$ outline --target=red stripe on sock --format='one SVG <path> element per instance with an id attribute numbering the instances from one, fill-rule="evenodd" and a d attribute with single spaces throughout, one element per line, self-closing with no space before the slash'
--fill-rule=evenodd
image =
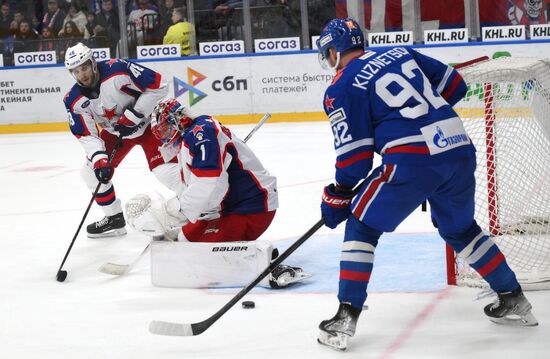
<path id="1" fill-rule="evenodd" d="M 115 194 L 114 189 L 110 194 L 105 197 L 96 197 L 96 202 L 99 204 L 108 202 L 114 198 L 115 196 Z"/>
<path id="2" fill-rule="evenodd" d="M 499 251 L 490 261 L 478 270 L 479 274 L 484 277 L 492 272 L 498 265 L 504 261 L 504 255 Z"/>
<path id="3" fill-rule="evenodd" d="M 369 281 L 371 274 L 371 272 L 359 272 L 347 270 L 341 270 L 340 273 L 340 280 L 344 280 L 363 281 Z"/>

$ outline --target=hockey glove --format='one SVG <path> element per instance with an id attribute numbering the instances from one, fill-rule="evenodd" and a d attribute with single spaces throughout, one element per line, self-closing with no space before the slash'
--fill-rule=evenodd
<path id="1" fill-rule="evenodd" d="M 109 161 L 104 158 L 99 160 L 94 163 L 94 169 L 95 175 L 98 181 L 104 184 L 108 183 L 112 177 L 114 173 L 114 169 L 111 165 Z"/>
<path id="2" fill-rule="evenodd" d="M 122 137 L 126 137 L 130 136 L 139 130 L 145 123 L 141 121 L 145 116 L 141 114 L 130 108 L 127 108 L 117 122 L 114 127 L 115 131 L 119 132 Z"/>
<path id="3" fill-rule="evenodd" d="M 347 219 L 350 214 L 350 207 L 353 196 L 353 190 L 338 187 L 333 184 L 324 187 L 324 191 L 322 197 L 321 209 L 322 217 L 324 218 L 326 226 L 333 229 L 337 227 L 342 222 Z"/>

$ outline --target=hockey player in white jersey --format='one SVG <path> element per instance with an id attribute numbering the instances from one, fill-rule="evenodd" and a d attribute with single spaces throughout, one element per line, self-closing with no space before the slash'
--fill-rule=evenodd
<path id="1" fill-rule="evenodd" d="M 162 143 L 161 152 L 167 161 L 178 155 L 183 183 L 183 189 L 177 196 L 161 206 L 167 213 L 158 214 L 153 218 L 144 213 L 142 217 L 130 219 L 130 225 L 145 233 L 170 236 L 173 228 L 177 228 L 177 240 L 193 242 L 219 242 L 254 241 L 270 226 L 278 206 L 278 195 L 276 185 L 276 178 L 267 171 L 249 147 L 226 127 L 210 116 L 193 116 L 175 99 L 167 99 L 158 104 L 151 115 L 153 133 Z M 271 284 L 274 288 L 282 287 L 310 276 L 297 267 L 282 265 L 273 270 Z"/>
<path id="2" fill-rule="evenodd" d="M 345 220 L 346 226 L 340 264 L 340 276 L 338 296 L 340 306 L 335 316 L 320 323 L 319 343 L 345 350 L 348 338 L 354 335 L 357 321 L 367 296 L 367 289 L 374 263 L 374 253 L 382 232 L 391 232 L 426 199 L 430 204 L 432 218 L 442 238 L 483 277 L 498 296 L 498 300 L 484 308 L 485 314 L 496 323 L 533 326 L 538 324 L 515 276 L 497 245 L 481 229 L 474 219 L 474 205 L 476 156 L 475 150 L 457 114 L 452 108 L 466 93 L 466 85 L 459 73 L 451 67 L 412 49 L 403 47 L 364 49 L 364 36 L 357 22 L 350 18 L 331 20 L 324 28 L 317 42 L 321 64 L 338 71 L 322 101 L 334 135 L 334 147 L 336 152 L 335 183 L 326 186 L 322 197 L 321 212 L 327 226 L 333 228 Z M 382 165 L 372 170 L 374 152 L 382 156 Z M 358 195 L 354 197 L 352 188 L 364 180 Z"/>
<path id="3" fill-rule="evenodd" d="M 151 132 L 150 115 L 157 102 L 166 97 L 168 92 L 168 86 L 160 74 L 149 69 L 125 60 L 113 59 L 96 63 L 91 49 L 80 43 L 66 50 L 65 66 L 77 82 L 63 98 L 68 114 L 71 131 L 85 149 L 86 160 L 80 174 L 91 191 L 96 188 L 98 181 L 102 183 L 94 200 L 105 212 L 105 218 L 87 226 L 88 237 L 116 236 L 126 234 L 125 221 L 120 200 L 116 197 L 115 189 L 111 180 L 114 170 L 135 145 L 141 146 L 147 159 L 149 168 L 161 183 L 177 193 L 182 186 L 178 174 L 177 158 L 165 162 L 158 151 L 159 142 Z M 119 137 L 123 138 L 114 157 L 109 160 Z"/>

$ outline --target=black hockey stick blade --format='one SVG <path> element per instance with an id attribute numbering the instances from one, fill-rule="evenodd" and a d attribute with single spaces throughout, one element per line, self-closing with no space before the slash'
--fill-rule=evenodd
<path id="1" fill-rule="evenodd" d="M 325 224 L 325 220 L 321 219 L 301 237 L 277 258 L 252 282 L 244 288 L 219 310 L 215 314 L 203 321 L 190 324 L 186 324 L 158 321 L 152 321 L 149 326 L 149 331 L 153 334 L 168 336 L 197 336 L 205 331 L 231 308 L 235 304 L 239 302 L 244 296 L 258 284 L 274 269 L 288 257 L 320 228 Z"/>

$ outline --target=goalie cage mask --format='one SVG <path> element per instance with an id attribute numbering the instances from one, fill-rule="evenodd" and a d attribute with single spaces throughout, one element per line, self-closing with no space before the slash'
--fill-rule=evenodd
<path id="1" fill-rule="evenodd" d="M 193 120 L 187 109 L 174 98 L 170 98 L 159 102 L 155 107 L 151 115 L 151 128 L 154 136 L 163 143 L 160 149 L 161 152 L 178 152 L 184 130 L 190 126 Z"/>

